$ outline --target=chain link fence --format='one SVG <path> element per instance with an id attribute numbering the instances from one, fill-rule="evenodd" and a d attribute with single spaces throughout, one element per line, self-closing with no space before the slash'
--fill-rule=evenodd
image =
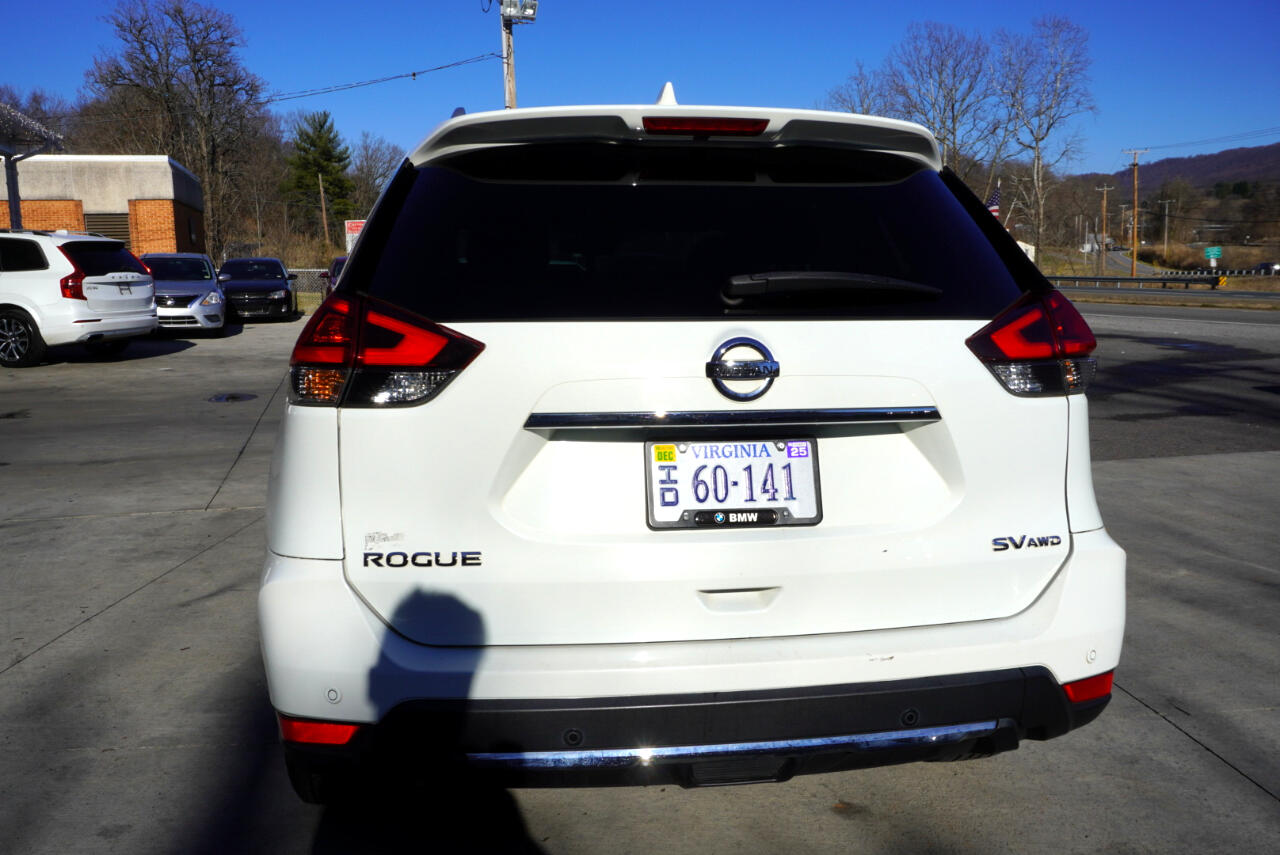
<path id="1" fill-rule="evenodd" d="M 295 283 L 295 288 L 300 295 L 307 294 L 318 294 L 323 296 L 327 290 L 327 280 L 322 278 L 320 274 L 326 272 L 324 269 L 303 269 L 291 268 L 289 272 L 297 274 L 297 279 Z"/>
<path id="2" fill-rule="evenodd" d="M 297 275 L 294 285 L 298 298 L 299 309 L 309 314 L 322 302 L 328 291 L 328 281 L 320 276 L 327 269 L 303 269 L 291 268 L 290 272 Z"/>

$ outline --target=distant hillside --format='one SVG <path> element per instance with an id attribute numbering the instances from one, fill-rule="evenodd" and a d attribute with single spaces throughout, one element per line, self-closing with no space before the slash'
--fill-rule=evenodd
<path id="1" fill-rule="evenodd" d="M 1182 178 L 1198 189 L 1209 190 L 1218 182 L 1280 183 L 1280 142 L 1271 145 L 1230 149 L 1213 154 L 1168 158 L 1147 162 L 1139 159 L 1140 179 L 1144 187 L 1157 187 L 1167 181 Z M 1131 170 L 1125 169 L 1106 177 L 1108 181 L 1118 183 L 1131 181 Z"/>

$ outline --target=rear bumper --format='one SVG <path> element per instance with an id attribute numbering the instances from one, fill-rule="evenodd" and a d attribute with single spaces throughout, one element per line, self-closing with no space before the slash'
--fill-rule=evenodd
<path id="1" fill-rule="evenodd" d="M 481 772 L 510 786 L 622 785 L 668 783 L 691 786 L 785 780 L 795 775 L 918 761 L 950 760 L 1014 749 L 1022 738 L 1047 739 L 1089 722 L 1105 707 L 1108 698 L 1072 705 L 1047 669 L 1037 667 L 865 685 L 830 686 L 763 692 L 629 698 L 597 698 L 555 702 L 504 701 L 410 702 L 397 707 L 379 725 L 363 728 L 347 746 L 323 746 L 285 743 L 290 755 L 305 757 L 311 767 L 328 765 L 354 775 L 364 771 L 383 777 L 443 763 Z"/>
<path id="2" fill-rule="evenodd" d="M 693 775 L 695 762 L 733 761 L 715 774 L 735 779 L 775 779 L 789 775 L 1006 750 L 1023 738 L 1048 739 L 1089 721 L 1106 701 L 1069 705 L 1060 685 L 1116 669 L 1124 630 L 1124 553 L 1101 529 L 1072 535 L 1072 554 L 1053 581 L 1026 610 L 1007 619 L 826 635 L 647 644 L 444 648 L 415 644 L 393 632 L 348 588 L 340 560 L 299 559 L 269 554 L 259 599 L 262 649 L 273 707 L 296 718 L 367 724 L 352 744 L 343 748 L 286 744 L 287 751 L 348 765 L 386 749 L 392 756 L 462 744 L 470 761 L 525 783 L 638 782 Z M 440 620 L 473 621 L 477 615 L 455 599 L 422 595 Z M 652 748 L 690 748 L 697 754 L 641 755 Z M 755 766 L 745 760 L 763 752 L 770 760 Z"/>
<path id="3" fill-rule="evenodd" d="M 414 643 L 395 633 L 352 591 L 343 576 L 343 561 L 268 555 L 259 600 L 262 651 L 273 705 L 281 712 L 304 718 L 373 723 L 404 702 L 428 699 L 526 699 L 553 702 L 561 698 L 662 696 L 773 690 L 782 687 L 854 685 L 1043 666 L 1062 684 L 1114 669 L 1119 661 L 1124 629 L 1125 555 L 1103 529 L 1072 535 L 1071 554 L 1055 577 L 1026 610 L 1004 619 L 873 631 L 711 641 L 585 645 L 434 647 Z M 426 609 L 483 639 L 481 617 L 458 599 L 423 593 L 405 608 Z"/>
<path id="4" fill-rule="evenodd" d="M 82 310 L 71 317 L 51 319 L 47 326 L 42 326 L 41 332 L 47 344 L 58 345 L 143 336 L 154 332 L 158 325 L 157 312 L 153 309 L 146 312 L 135 312 L 117 315 L 106 315 Z"/>

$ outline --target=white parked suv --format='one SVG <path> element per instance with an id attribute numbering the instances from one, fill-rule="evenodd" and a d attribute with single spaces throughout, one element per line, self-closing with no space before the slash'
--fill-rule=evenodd
<path id="1" fill-rule="evenodd" d="M 83 342 L 92 352 L 105 355 L 120 353 L 131 338 L 153 332 L 158 324 L 152 277 L 145 266 L 117 240 L 75 232 L 0 229 L 0 366 L 19 367 L 37 364 L 43 359 L 47 346 Z"/>
<path id="2" fill-rule="evenodd" d="M 308 322 L 291 356 L 291 390 L 269 483 L 269 547 L 259 601 L 263 656 L 293 786 L 308 801 L 337 799 L 352 781 L 484 771 L 511 785 L 675 782 L 687 786 L 787 779 L 794 774 L 991 754 L 1065 733 L 1093 719 L 1109 700 L 1123 635 L 1125 555 L 1104 530 L 1091 483 L 1086 389 L 1094 373 L 1092 332 L 963 183 L 942 165 L 928 131 L 903 121 L 803 110 L 678 106 L 667 97 L 657 105 L 523 109 L 461 116 L 439 126 L 409 157 L 374 210 L 336 290 Z"/>

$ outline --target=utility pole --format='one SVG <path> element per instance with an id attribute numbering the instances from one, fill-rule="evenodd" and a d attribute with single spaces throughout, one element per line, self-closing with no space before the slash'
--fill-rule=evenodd
<path id="1" fill-rule="evenodd" d="M 1131 254 L 1132 259 L 1131 266 L 1131 277 L 1137 277 L 1137 268 L 1138 248 L 1140 241 L 1137 222 L 1138 214 L 1138 155 L 1150 151 L 1147 149 L 1123 150 L 1123 153 L 1132 154 L 1133 158 L 1132 168 L 1133 190 L 1132 229 Z"/>
<path id="2" fill-rule="evenodd" d="M 1101 211 L 1101 234 L 1095 235 L 1098 245 L 1099 260 L 1098 269 L 1098 275 L 1103 275 L 1105 272 L 1105 255 L 1107 219 L 1107 195 L 1108 191 L 1116 188 L 1105 184 L 1094 189 L 1102 192 Z"/>
<path id="3" fill-rule="evenodd" d="M 500 15 L 502 30 L 502 49 L 504 88 L 504 102 L 506 110 L 516 108 L 516 92 L 513 31 L 515 23 L 532 23 L 536 19 L 538 0 L 501 0 Z"/>
<path id="4" fill-rule="evenodd" d="M 329 234 L 327 226 L 327 215 L 325 195 L 322 174 L 318 172 L 317 176 L 319 184 L 322 220 L 322 226 L 324 237 L 325 247 L 329 247 Z"/>
<path id="5" fill-rule="evenodd" d="M 1173 200 L 1169 200 L 1161 199 L 1156 202 L 1164 205 L 1164 242 L 1163 259 L 1165 266 L 1168 266 L 1168 206 Z"/>
<path id="6" fill-rule="evenodd" d="M 502 27 L 502 49 L 504 84 L 504 102 L 506 110 L 516 108 L 516 87 L 513 48 L 513 21 L 504 15 L 501 19 Z"/>

